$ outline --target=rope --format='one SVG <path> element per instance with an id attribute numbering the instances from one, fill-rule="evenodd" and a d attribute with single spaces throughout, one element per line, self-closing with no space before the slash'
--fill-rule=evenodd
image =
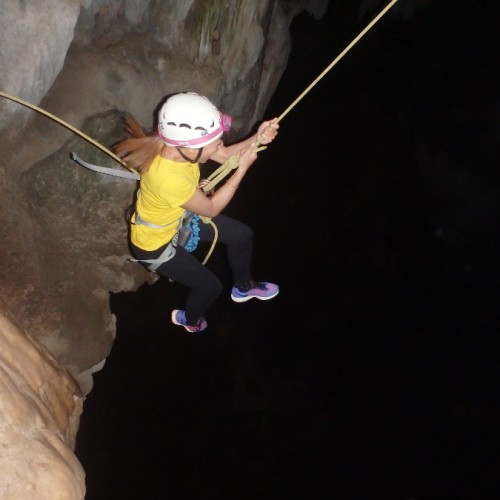
<path id="1" fill-rule="evenodd" d="M 367 33 L 372 29 L 375 25 L 389 10 L 398 0 L 391 0 L 380 12 L 359 34 L 321 73 L 288 107 L 278 118 L 278 122 L 282 120 L 311 90 L 359 41 Z M 211 190 L 218 184 L 233 170 L 238 168 L 240 157 L 240 153 L 236 153 L 228 158 L 223 164 L 208 177 L 208 183 L 203 186 L 203 191 L 207 192 Z M 206 263 L 212 254 L 218 237 L 217 226 L 213 223 L 209 217 L 200 217 L 205 224 L 211 224 L 214 229 L 215 233 L 212 244 L 202 265 Z M 259 146 L 257 143 L 257 152 L 265 150 L 267 146 Z"/>
<path id="2" fill-rule="evenodd" d="M 282 120 L 309 91 L 333 68 L 350 50 L 392 7 L 398 0 L 392 0 L 350 43 L 348 45 L 323 71 L 292 103 L 278 118 L 278 122 Z"/>
<path id="3" fill-rule="evenodd" d="M 346 47 L 297 98 L 293 101 L 279 117 L 278 122 L 282 120 L 312 89 L 354 46 L 392 7 L 398 0 L 391 0 L 380 12 Z M 208 177 L 208 183 L 202 189 L 206 192 L 210 191 L 218 184 L 233 170 L 239 167 L 239 152 L 230 157 L 216 170 Z M 214 227 L 215 235 L 211 247 L 203 263 L 204 265 L 211 255 L 216 243 L 218 235 L 216 226 L 208 217 L 200 217 L 204 223 L 209 223 Z M 259 146 L 258 142 L 256 151 L 259 152 L 267 148 L 267 146 Z"/>
<path id="4" fill-rule="evenodd" d="M 84 133 L 80 130 L 58 117 L 45 110 L 19 98 L 13 96 L 0 91 L 0 96 L 15 102 L 40 113 L 58 123 L 81 137 L 93 145 L 118 162 L 126 168 L 128 168 L 125 162 L 104 146 Z"/>
<path id="5" fill-rule="evenodd" d="M 208 177 L 208 182 L 202 189 L 206 192 L 211 190 L 220 182 L 233 170 L 237 168 L 239 164 L 239 157 L 240 153 L 238 152 L 230 157 L 216 170 Z M 256 148 L 256 153 L 266 149 L 268 146 L 261 146 Z"/>
<path id="6" fill-rule="evenodd" d="M 208 221 L 204 222 L 209 224 L 213 227 L 214 233 L 214 237 L 210 248 L 201 265 L 205 265 L 206 263 L 209 259 L 211 255 L 212 254 L 218 239 L 218 231 L 217 227 L 214 222 L 213 223 L 210 218 Z"/>
<path id="7" fill-rule="evenodd" d="M 380 12 L 345 48 L 297 98 L 292 102 L 278 118 L 278 122 L 282 120 L 312 89 L 354 46 L 394 5 L 399 0 L 391 0 Z M 127 169 L 131 170 L 122 159 L 117 156 L 108 149 L 78 129 L 56 116 L 38 107 L 20 99 L 2 92 L 0 92 L 0 96 L 4 97 L 38 112 L 55 121 L 78 135 L 114 159 Z M 233 170 L 239 167 L 239 152 L 230 157 L 215 171 L 208 178 L 208 183 L 202 189 L 206 192 L 210 191 L 218 184 Z M 218 231 L 215 225 L 210 218 L 202 217 L 203 223 L 209 223 L 213 226 L 215 235 L 212 245 L 208 253 L 203 262 L 205 264 L 212 253 L 218 238 Z M 256 153 L 264 150 L 268 146 L 261 146 L 258 141 L 256 149 Z M 80 164 L 86 163 L 79 161 Z M 131 171 L 136 175 L 135 171 Z"/>
<path id="8" fill-rule="evenodd" d="M 399 0 L 391 0 L 380 12 L 347 46 L 299 96 L 294 100 L 278 118 L 278 122 L 282 120 L 312 89 L 353 47 L 395 4 Z M 104 146 L 67 122 L 45 110 L 16 97 L 0 91 L 0 96 L 18 103 L 42 114 L 58 123 L 81 137 L 99 149 L 122 165 L 136 174 L 135 170 L 130 169 L 124 161 Z M 239 152 L 229 158 L 214 172 L 208 178 L 209 182 L 203 188 L 204 192 L 208 192 L 224 179 L 230 172 L 238 167 L 239 159 Z M 257 144 L 257 152 L 263 151 L 266 147 L 261 147 Z"/>
<path id="9" fill-rule="evenodd" d="M 282 120 L 312 89 L 354 46 L 392 7 L 398 0 L 391 0 L 380 12 L 345 48 L 322 72 L 286 109 L 278 118 L 278 122 Z M 230 172 L 238 167 L 239 159 L 239 152 L 230 157 L 215 171 L 208 177 L 209 182 L 202 188 L 205 192 L 210 191 L 227 176 Z M 256 151 L 259 152 L 267 148 L 266 146 L 260 147 L 258 143 Z"/>
<path id="10" fill-rule="evenodd" d="M 0 96 L 15 102 L 40 113 L 58 123 L 81 137 L 96 147 L 128 169 L 130 173 L 98 166 L 85 162 L 74 153 L 71 153 L 71 158 L 78 163 L 86 168 L 103 174 L 107 174 L 139 181 L 140 177 L 135 170 L 129 168 L 124 161 L 104 146 L 80 130 L 53 114 L 35 105 L 16 97 L 0 91 Z M 214 238 L 210 248 L 202 264 L 205 265 L 213 252 L 218 238 L 218 230 L 215 224 L 208 218 L 204 218 L 203 222 L 210 224 L 214 230 Z M 238 166 L 239 156 L 226 161 L 219 170 L 223 170 L 228 167 L 228 172 Z M 213 189 L 210 187 L 204 190 L 206 191 Z M 219 181 L 216 181 L 213 185 Z"/>

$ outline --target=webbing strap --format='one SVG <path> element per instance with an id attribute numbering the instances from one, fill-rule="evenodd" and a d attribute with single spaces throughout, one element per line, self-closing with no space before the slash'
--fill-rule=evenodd
<path id="1" fill-rule="evenodd" d="M 161 225 L 157 224 L 147 221 L 140 217 L 140 216 L 136 208 L 135 209 L 135 219 L 133 223 L 146 226 L 147 227 L 155 229 L 158 229 L 170 226 L 177 223 L 178 224 L 178 228 L 179 230 L 182 225 L 183 217 L 182 215 L 179 219 L 169 223 Z M 140 188 L 137 192 L 137 197 L 139 197 L 141 191 Z"/>
<path id="2" fill-rule="evenodd" d="M 382 10 L 351 42 L 298 97 L 278 118 L 278 122 L 282 120 L 287 113 L 316 85 L 378 21 L 395 5 L 398 0 L 391 0 Z M 91 143 L 113 158 L 126 168 L 128 168 L 124 161 L 99 143 L 63 120 L 40 108 L 8 94 L 0 92 L 0 96 L 14 101 L 20 104 L 28 107 L 50 118 L 79 135 L 83 138 Z M 239 153 L 227 159 L 209 178 L 209 182 L 202 188 L 205 192 L 209 191 L 233 170 L 237 168 L 239 163 Z M 102 173 L 135 180 L 139 180 L 140 176 L 134 171 L 129 173 L 90 164 L 80 159 L 75 153 L 71 153 L 71 157 L 81 165 L 92 170 Z M 256 152 L 266 148 L 257 143 Z M 154 264 L 160 260 L 156 259 L 153 261 L 139 261 Z M 210 223 L 210 218 L 202 218 L 203 222 Z M 176 254 L 173 246 L 173 254 L 169 258 Z M 166 260 L 162 260 L 155 269 L 164 261 Z M 165 251 L 171 246 L 169 245 Z"/>
<path id="3" fill-rule="evenodd" d="M 149 222 L 145 220 L 140 217 L 137 211 L 135 213 L 135 220 L 133 223 L 141 225 L 143 225 L 150 228 L 157 229 L 163 228 L 169 226 L 178 222 L 177 220 L 167 224 L 161 225 L 156 224 Z"/>
<path id="4" fill-rule="evenodd" d="M 140 259 L 134 259 L 130 258 L 129 261 L 133 262 L 137 262 L 145 264 L 148 264 L 148 269 L 153 272 L 154 272 L 164 263 L 168 261 L 174 257 L 176 253 L 176 248 L 171 241 L 164 250 L 160 256 L 155 259 L 142 260 Z"/>
<path id="5" fill-rule="evenodd" d="M 367 32 L 395 5 L 398 0 L 391 0 L 380 12 L 348 45 L 326 68 L 298 97 L 278 118 L 278 122 L 282 120 L 287 113 L 328 73 Z M 0 91 L 0 96 L 18 103 L 42 114 L 70 130 L 89 142 L 114 159 L 126 168 L 129 168 L 123 160 L 101 144 L 60 118 L 34 105 L 16 97 Z M 232 157 L 227 160 L 209 179 L 210 182 L 204 187 L 204 191 L 209 191 L 235 168 L 238 166 L 239 157 L 236 154 L 236 158 Z M 82 161 L 72 152 L 72 158 L 80 164 L 88 168 L 90 164 Z M 111 173 L 104 167 L 93 166 L 92 170 L 108 174 Z M 122 177 L 138 180 L 138 175 L 134 171 L 131 178 L 128 175 L 110 174 Z"/>
<path id="6" fill-rule="evenodd" d="M 140 180 L 140 175 L 132 171 L 127 171 L 95 165 L 87 162 L 83 160 L 75 153 L 71 151 L 70 156 L 75 162 L 84 167 L 90 170 L 104 174 L 124 178 L 134 180 Z"/>

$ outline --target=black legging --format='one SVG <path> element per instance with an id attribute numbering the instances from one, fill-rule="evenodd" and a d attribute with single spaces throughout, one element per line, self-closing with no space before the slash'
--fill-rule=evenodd
<path id="1" fill-rule="evenodd" d="M 205 314 L 209 307 L 222 290 L 222 285 L 217 276 L 205 267 L 198 259 L 181 247 L 177 247 L 175 256 L 160 266 L 156 271 L 160 275 L 190 288 L 185 308 L 187 322 L 194 325 L 197 320 Z M 246 284 L 251 280 L 251 268 L 253 230 L 248 226 L 232 218 L 222 215 L 212 218 L 218 230 L 218 237 L 217 242 L 227 245 L 227 254 L 235 285 Z M 147 260 L 159 257 L 168 243 L 154 251 L 146 251 L 131 244 L 132 254 L 139 260 Z M 213 226 L 200 222 L 200 242 L 212 242 L 214 237 Z"/>

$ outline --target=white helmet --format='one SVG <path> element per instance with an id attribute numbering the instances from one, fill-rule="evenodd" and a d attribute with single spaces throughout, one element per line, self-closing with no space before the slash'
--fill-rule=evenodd
<path id="1" fill-rule="evenodd" d="M 219 138 L 223 133 L 231 128 L 231 117 L 222 113 L 205 97 L 195 93 L 179 93 L 168 98 L 159 111 L 158 122 L 158 133 L 160 137 L 168 146 L 180 147 L 202 148 Z"/>

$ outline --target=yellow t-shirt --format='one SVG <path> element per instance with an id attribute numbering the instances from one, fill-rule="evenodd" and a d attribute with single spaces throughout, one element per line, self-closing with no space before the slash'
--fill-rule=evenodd
<path id="1" fill-rule="evenodd" d="M 140 224 L 134 224 L 136 216 L 132 219 L 131 232 L 131 240 L 135 246 L 148 251 L 153 251 L 170 241 L 174 237 L 185 211 L 181 206 L 192 197 L 199 183 L 200 173 L 198 164 L 192 164 L 188 162 L 176 162 L 157 156 L 147 171 L 141 175 L 140 188 L 137 199 L 136 210 L 142 220 L 165 227 L 153 228 Z"/>

